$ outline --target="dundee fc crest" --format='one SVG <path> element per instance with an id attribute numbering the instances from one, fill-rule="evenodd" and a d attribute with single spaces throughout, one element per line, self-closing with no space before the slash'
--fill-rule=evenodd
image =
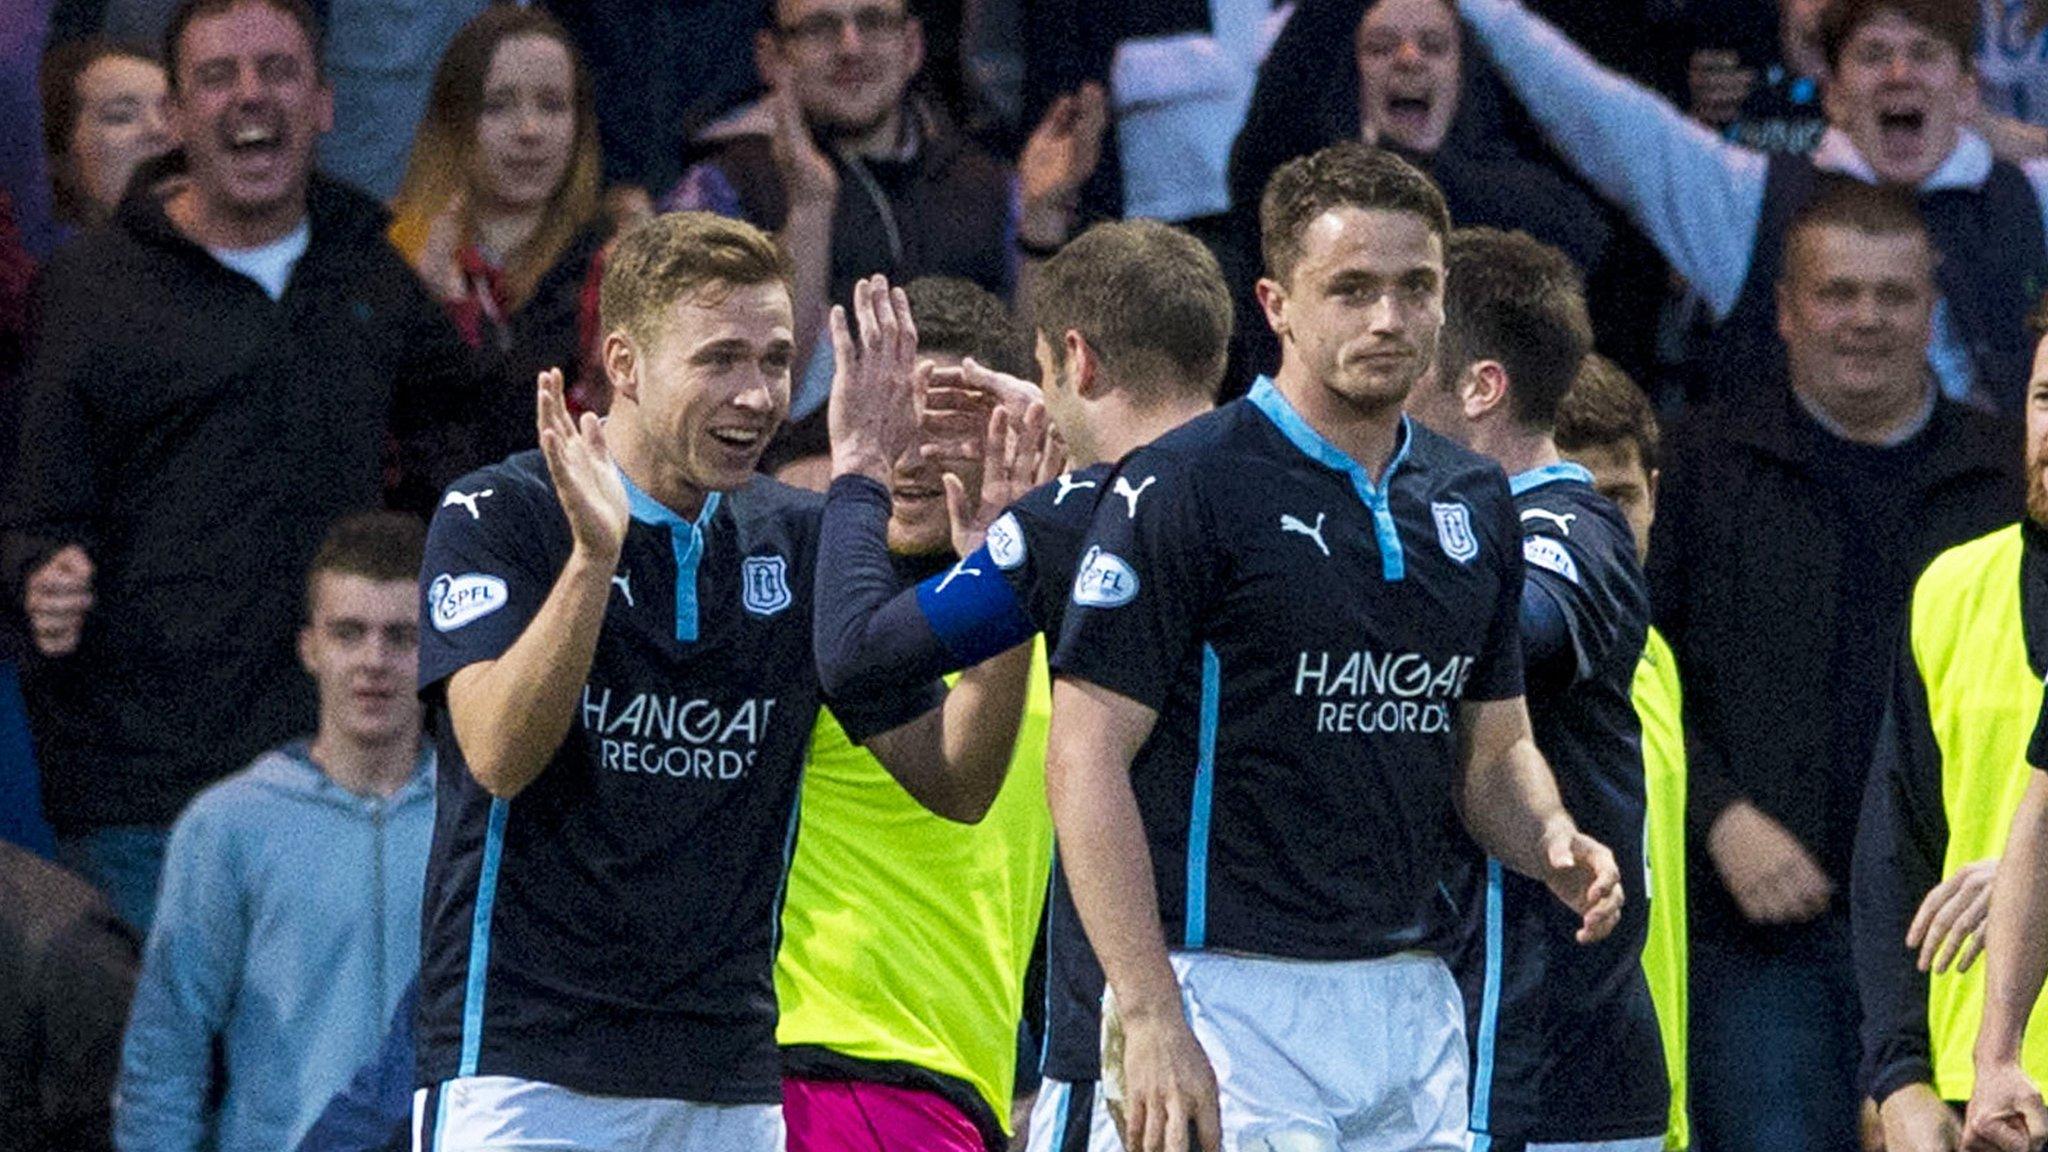
<path id="1" fill-rule="evenodd" d="M 1472 529 L 1469 508 L 1461 503 L 1432 502 L 1432 509 L 1440 543 L 1446 555 L 1460 564 L 1468 563 L 1478 554 L 1478 544 Z"/>
<path id="2" fill-rule="evenodd" d="M 742 570 L 743 604 L 748 611 L 756 615 L 769 616 L 786 609 L 792 602 L 792 595 L 787 582 L 786 561 L 781 555 L 751 556 L 744 560 Z"/>

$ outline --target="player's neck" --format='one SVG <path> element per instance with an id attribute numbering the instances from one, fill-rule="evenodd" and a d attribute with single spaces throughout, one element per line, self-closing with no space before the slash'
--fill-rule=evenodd
<path id="1" fill-rule="evenodd" d="M 356 795 L 387 798 L 404 786 L 414 772 L 418 756 L 418 738 L 416 730 L 411 738 L 367 745 L 323 726 L 309 748 L 309 756 L 317 767 L 338 785 Z"/>
<path id="2" fill-rule="evenodd" d="M 1213 405 L 1201 400 L 1191 399 L 1182 401 L 1171 401 L 1140 407 L 1121 405 L 1098 423 L 1099 431 L 1095 446 L 1097 459 L 1070 461 L 1074 467 L 1086 467 L 1102 463 L 1113 463 L 1166 434 L 1187 421 L 1212 410 Z"/>
<path id="3" fill-rule="evenodd" d="M 1494 460 L 1510 477 L 1559 463 L 1561 459 L 1553 439 L 1549 434 L 1512 427 L 1504 423 L 1496 428 L 1489 428 L 1475 438 L 1470 446 L 1476 451 Z"/>
<path id="4" fill-rule="evenodd" d="M 1375 484 L 1380 483 L 1397 447 L 1402 414 L 1400 402 L 1372 405 L 1354 403 L 1303 371 L 1289 371 L 1291 365 L 1285 363 L 1273 379 L 1277 389 L 1311 428 L 1362 467 Z"/>
<path id="5" fill-rule="evenodd" d="M 675 469 L 663 467 L 638 434 L 636 421 L 608 420 L 605 428 L 615 463 L 630 482 L 657 502 L 683 518 L 693 520 L 699 515 L 707 497 L 706 491 L 683 478 Z"/>

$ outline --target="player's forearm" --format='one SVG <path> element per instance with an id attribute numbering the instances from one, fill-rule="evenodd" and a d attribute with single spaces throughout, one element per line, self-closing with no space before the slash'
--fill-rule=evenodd
<path id="1" fill-rule="evenodd" d="M 1047 786 L 1063 869 L 1089 941 L 1116 995 L 1119 1013 L 1131 1020 L 1181 1011 L 1178 987 L 1159 925 L 1151 856 L 1126 765 L 1053 747 L 1047 757 Z"/>
<path id="2" fill-rule="evenodd" d="M 1540 878 L 1550 871 L 1542 849 L 1548 839 L 1575 826 L 1560 797 L 1550 769 L 1530 737 L 1520 737 L 1496 754 L 1475 756 L 1467 770 L 1462 791 L 1461 813 L 1472 838 L 1491 856 L 1521 874 Z"/>
<path id="3" fill-rule="evenodd" d="M 1995 879 L 1988 928 L 1985 1008 L 1976 1048 L 1977 1065 L 2017 1061 L 2026 1022 L 2048 976 L 2048 850 L 2048 774 L 2035 770 L 2014 818 L 2006 851 Z"/>
<path id="4" fill-rule="evenodd" d="M 792 292 L 797 373 L 800 379 L 825 329 L 825 319 L 830 306 L 830 264 L 835 203 L 796 202 L 792 204 L 778 239 L 791 262 L 793 274 Z"/>
<path id="5" fill-rule="evenodd" d="M 1035 650 L 1027 643 L 966 670 L 948 694 L 943 709 L 943 740 L 947 772 L 956 810 L 967 814 L 967 822 L 978 821 L 986 814 L 1000 792 L 1013 759 Z"/>
<path id="6" fill-rule="evenodd" d="M 473 778 L 494 796 L 509 800 L 533 782 L 551 760 L 573 721 L 579 694 L 591 668 L 617 562 L 590 555 L 580 547 L 574 550 L 538 613 L 504 655 L 486 665 L 474 665 L 455 674 L 448 687 L 449 710 L 458 742 Z"/>

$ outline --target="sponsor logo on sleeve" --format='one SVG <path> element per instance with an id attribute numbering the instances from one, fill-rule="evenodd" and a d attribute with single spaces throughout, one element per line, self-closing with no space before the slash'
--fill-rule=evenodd
<path id="1" fill-rule="evenodd" d="M 1094 480 L 1077 480 L 1071 472 L 1056 477 L 1059 489 L 1054 498 L 1055 507 L 1063 504 L 1064 500 L 1077 491 L 1098 488 L 1098 482 Z"/>
<path id="2" fill-rule="evenodd" d="M 1581 583 L 1579 571 L 1575 561 L 1563 545 L 1553 538 L 1544 536 L 1527 537 L 1523 544 L 1523 555 L 1525 562 L 1533 567 L 1548 571 L 1576 585 Z"/>
<path id="3" fill-rule="evenodd" d="M 1016 569 L 1026 558 L 1026 542 L 1019 523 L 1012 513 L 1006 512 L 993 522 L 987 530 L 985 542 L 991 557 L 1000 569 L 1007 571 Z"/>
<path id="4" fill-rule="evenodd" d="M 1129 518 L 1135 519 L 1138 503 L 1145 491 L 1156 482 L 1156 476 L 1149 475 L 1136 485 L 1132 485 L 1128 477 L 1120 475 L 1114 481 L 1112 490 L 1113 494 L 1124 499 L 1127 503 Z"/>
<path id="5" fill-rule="evenodd" d="M 742 587 L 743 605 L 752 615 L 771 616 L 789 607 L 793 600 L 787 579 L 787 566 L 785 558 L 780 555 L 747 556 L 742 565 Z"/>
<path id="6" fill-rule="evenodd" d="M 1123 559 L 1096 546 L 1089 549 L 1078 569 L 1072 599 L 1078 605 L 1097 608 L 1115 608 L 1128 603 L 1136 597 L 1139 587 L 1139 576 Z"/>
<path id="7" fill-rule="evenodd" d="M 505 607 L 509 600 L 506 582 L 498 577 L 476 573 L 453 575 L 443 573 L 430 583 L 427 595 L 431 622 L 438 631 L 447 632 L 455 630 Z"/>
<path id="8" fill-rule="evenodd" d="M 1450 502 L 1432 502 L 1432 510 L 1441 547 L 1449 558 L 1461 564 L 1470 562 L 1479 552 L 1478 542 L 1472 528 L 1469 508 L 1464 503 Z"/>
<path id="9" fill-rule="evenodd" d="M 1532 520 L 1546 520 L 1555 525 L 1560 535 L 1570 536 L 1570 523 L 1578 517 L 1576 513 L 1561 514 L 1541 508 L 1532 508 L 1521 511 L 1520 516 L 1521 522 L 1526 524 Z"/>
<path id="10" fill-rule="evenodd" d="M 447 492 L 441 504 L 442 508 L 457 506 L 465 508 L 474 520 L 481 520 L 478 502 L 495 494 L 493 489 L 485 489 L 474 493 L 465 493 L 454 489 Z"/>

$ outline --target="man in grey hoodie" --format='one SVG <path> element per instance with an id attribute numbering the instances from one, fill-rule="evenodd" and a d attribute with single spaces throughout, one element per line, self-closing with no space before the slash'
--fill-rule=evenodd
<path id="1" fill-rule="evenodd" d="M 420 903 L 433 820 L 433 753 L 420 739 L 420 708 L 413 690 L 418 658 L 417 576 L 425 533 L 413 517 L 366 512 L 335 523 L 311 564 L 298 654 L 319 689 L 319 726 L 311 740 L 285 744 L 200 794 L 178 819 L 171 834 L 156 919 L 148 940 L 116 1091 L 116 1146 L 126 1152 L 184 1152 L 210 1146 L 221 1152 L 271 1152 L 294 1145 L 326 1102 L 377 1049 L 386 1020 L 418 967 Z"/>

